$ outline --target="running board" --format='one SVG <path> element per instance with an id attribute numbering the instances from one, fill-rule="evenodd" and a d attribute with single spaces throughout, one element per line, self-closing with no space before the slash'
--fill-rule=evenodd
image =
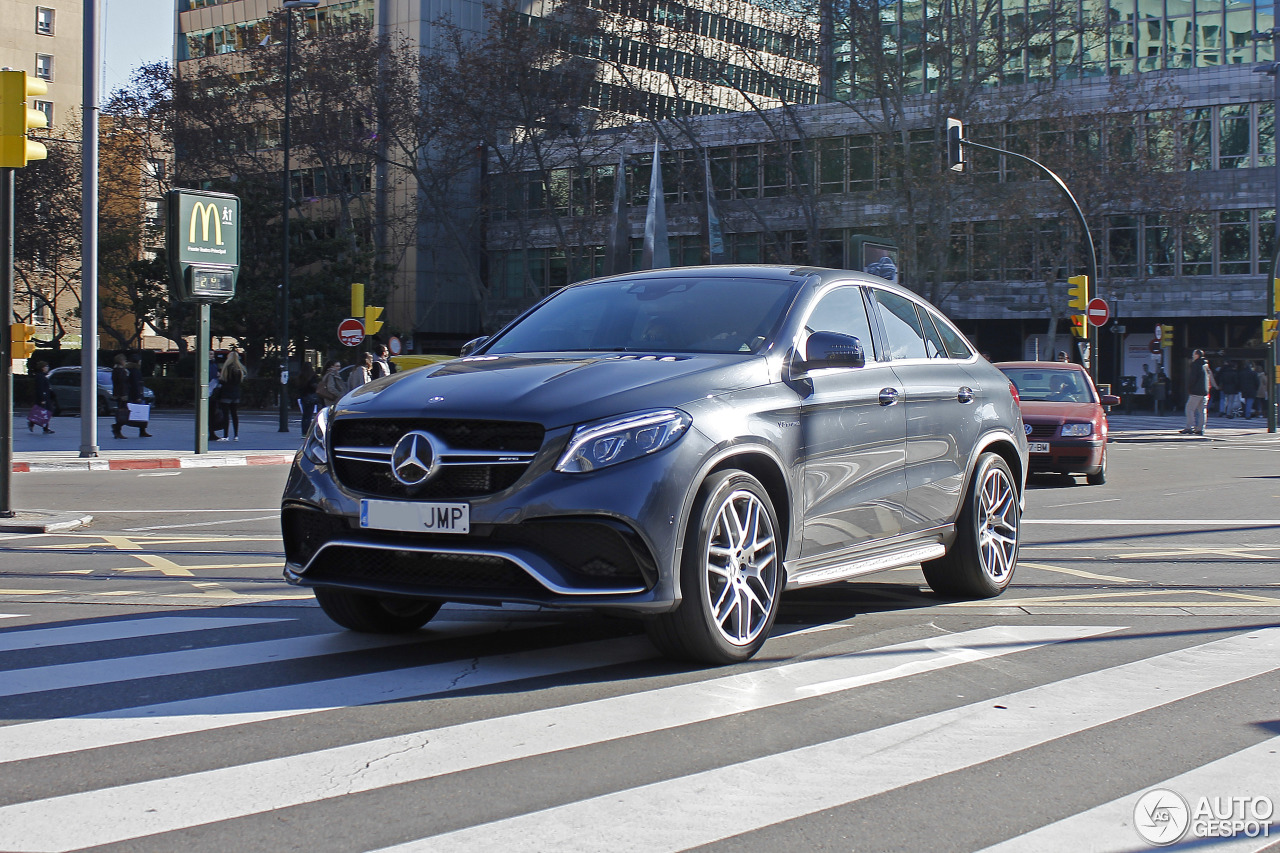
<path id="1" fill-rule="evenodd" d="M 788 586 L 799 587 L 828 583 L 856 576 L 914 564 L 943 556 L 946 552 L 946 547 L 939 543 L 932 543 L 907 550 L 867 558 L 831 568 L 812 571 L 799 576 Z"/>

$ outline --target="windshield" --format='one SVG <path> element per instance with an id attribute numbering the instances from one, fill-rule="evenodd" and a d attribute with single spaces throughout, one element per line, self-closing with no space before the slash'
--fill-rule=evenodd
<path id="1" fill-rule="evenodd" d="M 485 348 L 485 354 L 586 351 L 757 353 L 777 328 L 799 282 L 726 277 L 691 277 L 644 280 L 612 280 L 567 288 L 537 308 Z"/>
<path id="2" fill-rule="evenodd" d="M 1084 403 L 1098 401 L 1092 389 L 1081 372 L 1074 370 L 1048 370 L 1033 368 L 1001 368 L 1014 384 L 1022 401 L 1034 401 Z"/>

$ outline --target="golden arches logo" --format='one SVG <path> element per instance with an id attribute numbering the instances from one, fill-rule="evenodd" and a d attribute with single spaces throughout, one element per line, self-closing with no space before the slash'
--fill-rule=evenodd
<path id="1" fill-rule="evenodd" d="M 196 202 L 192 209 L 189 230 L 189 242 L 196 242 L 196 233 L 197 217 L 201 220 L 202 225 L 201 236 L 201 241 L 207 243 L 209 238 L 209 230 L 211 220 L 214 228 L 215 245 L 223 245 L 218 207 L 215 203 L 211 202 L 204 203 Z"/>

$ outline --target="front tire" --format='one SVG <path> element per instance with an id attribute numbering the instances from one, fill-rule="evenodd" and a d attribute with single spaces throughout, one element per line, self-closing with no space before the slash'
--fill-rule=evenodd
<path id="1" fill-rule="evenodd" d="M 978 460 L 958 523 L 956 540 L 945 556 L 924 563 L 922 567 L 929 586 L 940 595 L 959 598 L 990 598 L 1000 595 L 1011 581 L 1016 566 L 1020 525 L 1020 502 L 1013 476 L 1005 460 L 995 453 L 984 453 Z"/>
<path id="2" fill-rule="evenodd" d="M 646 625 L 652 642 L 668 657 L 717 665 L 746 661 L 756 654 L 767 639 L 775 619 L 784 582 L 777 517 L 771 501 L 763 486 L 752 476 L 736 469 L 714 473 L 703 485 L 688 525 L 680 571 L 681 604 L 675 611 L 652 618 Z"/>
<path id="3" fill-rule="evenodd" d="M 314 593 L 319 605 L 329 618 L 342 627 L 362 633 L 390 634 L 411 632 L 420 628 L 436 615 L 444 602 L 403 597 L 383 597 L 327 588 L 315 588 Z"/>
<path id="4" fill-rule="evenodd" d="M 1086 474 L 1086 481 L 1088 485 L 1102 485 L 1106 483 L 1107 460 L 1107 455 L 1105 446 L 1104 446 L 1099 467 L 1096 472 Z"/>

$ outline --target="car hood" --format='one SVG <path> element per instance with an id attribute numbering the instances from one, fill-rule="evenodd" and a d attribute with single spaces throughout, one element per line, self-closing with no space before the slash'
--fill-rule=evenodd
<path id="1" fill-rule="evenodd" d="M 1020 402 L 1024 423 L 1055 423 L 1060 424 L 1068 421 L 1079 422 L 1091 422 L 1097 419 L 1100 411 L 1099 405 L 1095 403 L 1080 403 L 1033 401 L 1025 401 Z"/>
<path id="2" fill-rule="evenodd" d="M 337 414 L 382 417 L 441 417 L 535 421 L 550 429 L 638 410 L 681 406 L 698 399 L 764 384 L 768 381 L 768 365 L 764 357 L 732 354 L 607 353 L 477 356 L 408 371 L 371 382 L 340 400 Z"/>

